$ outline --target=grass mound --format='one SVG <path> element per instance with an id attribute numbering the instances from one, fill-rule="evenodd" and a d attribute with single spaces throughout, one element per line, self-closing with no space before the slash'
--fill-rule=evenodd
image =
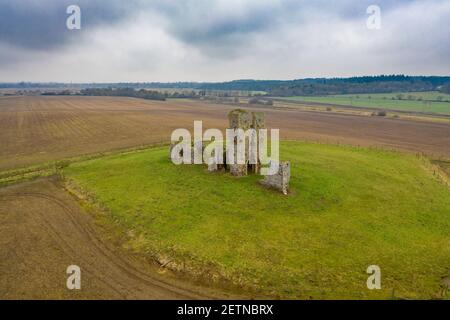
<path id="1" fill-rule="evenodd" d="M 66 177 L 91 194 L 111 211 L 112 219 L 129 231 L 129 245 L 136 250 L 161 256 L 193 270 L 210 270 L 215 274 L 258 289 L 266 294 L 286 298 L 388 298 L 392 296 L 424 298 L 436 297 L 442 277 L 446 276 L 450 267 L 450 191 L 433 176 L 426 160 L 410 155 L 370 149 L 292 142 L 282 142 L 280 151 L 283 159 L 291 160 L 291 194 L 287 196 L 265 189 L 257 183 L 261 176 L 235 178 L 226 173 L 209 174 L 203 166 L 193 165 L 174 166 L 167 158 L 168 148 L 156 148 L 137 153 L 110 156 L 71 165 L 63 170 Z M 368 265 L 378 265 L 381 269 L 382 290 L 367 290 Z"/>

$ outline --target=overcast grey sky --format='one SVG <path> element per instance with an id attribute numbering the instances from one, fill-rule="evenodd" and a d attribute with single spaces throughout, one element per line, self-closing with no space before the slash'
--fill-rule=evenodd
<path id="1" fill-rule="evenodd" d="M 400 73 L 416 75 L 450 75 L 450 0 L 351 0 L 153 0 L 0 0 L 0 82 L 27 81 L 95 82 L 146 81 L 223 81 L 237 79 L 290 79 L 310 77 L 326 77 Z M 66 8 L 73 3 L 81 8 L 81 30 L 67 30 L 66 25 Z M 374 4 L 381 8 L 381 30 L 371 30 L 366 27 L 367 7 Z"/>

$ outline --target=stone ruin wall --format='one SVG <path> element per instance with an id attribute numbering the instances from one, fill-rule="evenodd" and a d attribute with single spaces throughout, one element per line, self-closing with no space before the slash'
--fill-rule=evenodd
<path id="1" fill-rule="evenodd" d="M 268 187 L 273 188 L 281 192 L 286 195 L 287 195 L 289 191 L 290 171 L 290 161 L 284 161 L 279 164 L 279 169 L 277 174 L 273 175 L 269 175 L 265 176 L 263 180 L 260 181 L 260 183 Z"/>
<path id="2" fill-rule="evenodd" d="M 265 114 L 262 112 L 252 112 L 250 113 L 241 109 L 234 109 L 228 115 L 230 129 L 242 129 L 245 131 L 252 128 L 256 130 L 262 129 L 266 127 L 265 120 Z M 279 164 L 279 170 L 277 174 L 265 176 L 263 180 L 259 182 L 268 187 L 276 189 L 284 194 L 288 194 L 289 190 L 290 170 L 290 161 L 284 161 Z M 256 174 L 260 174 L 260 163 L 259 158 L 257 164 L 253 165 L 243 164 L 231 164 L 233 165 L 219 164 L 215 163 L 215 159 L 211 159 L 211 162 L 206 164 L 208 171 L 213 172 L 226 169 L 228 168 L 231 175 L 240 177 L 245 176 L 250 172 Z M 204 146 L 196 145 L 193 144 L 192 152 L 191 153 L 192 163 L 194 163 L 194 147 L 203 154 Z M 171 144 L 169 148 L 169 159 L 171 159 L 172 150 L 175 145 Z M 246 140 L 246 159 L 248 159 L 248 143 Z M 223 160 L 226 160 L 226 151 L 224 150 Z M 235 146 L 235 153 L 237 148 Z"/>

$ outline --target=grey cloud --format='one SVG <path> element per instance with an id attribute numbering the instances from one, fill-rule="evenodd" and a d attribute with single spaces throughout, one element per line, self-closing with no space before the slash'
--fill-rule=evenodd
<path id="1" fill-rule="evenodd" d="M 0 41 L 12 45 L 29 49 L 48 49 L 59 45 L 63 45 L 71 40 L 77 39 L 83 33 L 85 29 L 101 24 L 115 23 L 123 19 L 127 11 L 125 1 L 113 0 L 106 1 L 86 0 L 41 0 L 37 1 L 29 0 L 11 1 L 13 0 L 0 0 Z M 66 12 L 67 7 L 73 4 L 79 5 L 82 10 L 82 30 L 75 32 L 68 31 L 66 27 L 66 20 L 68 16 Z M 134 1 L 129 1 L 130 5 Z"/>
<path id="2" fill-rule="evenodd" d="M 160 0 L 152 3 L 152 8 L 167 19 L 167 31 L 177 39 L 189 45 L 197 46 L 210 55 L 226 57 L 232 57 L 239 54 L 240 47 L 246 44 L 250 34 L 268 32 L 284 32 L 283 28 L 290 25 L 298 26 L 304 24 L 313 19 L 326 19 L 332 16 L 337 18 L 350 20 L 366 18 L 366 8 L 375 2 L 371 0 L 342 0 L 338 1 L 320 0 L 287 0 L 273 1 L 269 0 L 249 1 L 231 1 L 225 6 L 218 6 L 218 1 L 204 0 L 176 1 L 168 1 Z M 403 5 L 406 1 L 391 0 L 380 0 L 376 2 L 385 10 L 390 10 Z M 413 0 L 405 0 L 409 3 Z"/>
<path id="3" fill-rule="evenodd" d="M 326 15 L 331 13 L 345 18 L 354 18 L 364 14 L 365 9 L 373 0 L 356 1 L 352 0 L 331 1 L 325 0 L 251 0 L 233 1 L 193 0 L 181 1 L 159 0 L 54 0 L 0 0 L 0 41 L 30 49 L 45 49 L 65 44 L 69 41 L 79 39 L 84 33 L 89 32 L 93 27 L 118 23 L 139 13 L 150 12 L 165 18 L 167 31 L 176 38 L 188 44 L 212 47 L 224 41 L 231 44 L 243 35 L 275 28 L 279 25 L 287 22 L 299 24 L 310 16 Z M 64 26 L 67 18 L 66 7 L 75 3 L 81 7 L 83 28 L 77 32 L 68 31 Z M 377 3 L 388 9 L 405 1 L 382 0 Z"/>
<path id="4" fill-rule="evenodd" d="M 429 73 L 444 74 L 450 72 L 449 58 L 450 44 L 447 39 L 450 27 L 448 18 L 449 0 L 335 0 L 63 0 L 0 0 L 0 53 L 1 81 L 13 80 L 114 81 L 170 81 L 185 80 L 216 81 L 239 78 L 294 78 L 312 76 L 343 76 L 379 73 Z M 65 24 L 67 16 L 65 10 L 68 4 L 78 4 L 82 8 L 82 31 L 66 31 Z M 382 30 L 370 31 L 365 27 L 366 9 L 371 4 L 380 5 L 382 12 Z"/>

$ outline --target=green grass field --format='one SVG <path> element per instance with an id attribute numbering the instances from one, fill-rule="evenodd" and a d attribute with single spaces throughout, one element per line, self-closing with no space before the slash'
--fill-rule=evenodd
<path id="1" fill-rule="evenodd" d="M 283 142 L 280 151 L 283 159 L 290 159 L 292 164 L 291 194 L 286 196 L 264 188 L 257 183 L 259 176 L 235 178 L 226 173 L 208 173 L 203 166 L 187 165 L 175 166 L 167 158 L 169 148 L 157 148 L 135 153 L 115 155 L 73 164 L 64 170 L 65 178 L 95 197 L 96 201 L 111 211 L 108 220 L 120 225 L 126 231 L 129 238 L 124 245 L 142 253 L 166 257 L 199 273 L 212 273 L 246 286 L 258 288 L 262 293 L 275 297 L 288 298 L 388 298 L 392 297 L 421 298 L 435 297 L 440 289 L 441 278 L 448 275 L 450 267 L 450 190 L 435 178 L 427 160 L 412 155 L 371 149 L 295 142 Z M 380 265 L 382 290 L 368 290 L 366 286 L 368 265 Z"/>
<path id="2" fill-rule="evenodd" d="M 402 100 L 398 100 L 397 95 L 400 93 L 373 94 L 345 95 L 338 95 L 314 97 L 308 96 L 285 97 L 280 99 L 289 101 L 304 102 L 312 102 L 353 106 L 357 107 L 378 108 L 392 110 L 446 114 L 450 114 L 450 95 L 437 92 L 410 92 L 408 93 L 401 93 L 403 95 Z M 442 97 L 442 101 L 437 101 L 438 97 Z M 410 99 L 412 96 L 414 100 Z"/>

